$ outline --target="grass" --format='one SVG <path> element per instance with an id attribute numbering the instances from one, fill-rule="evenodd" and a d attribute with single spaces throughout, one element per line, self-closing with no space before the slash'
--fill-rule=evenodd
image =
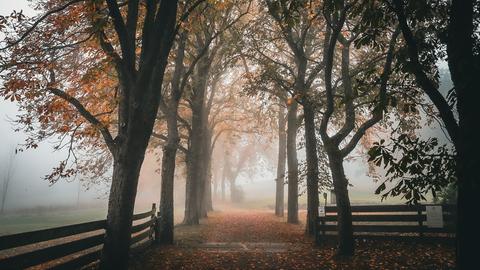
<path id="1" fill-rule="evenodd" d="M 86 209 L 82 209 L 60 210 L 36 213 L 11 213 L 0 216 L 0 235 L 4 235 L 24 232 L 68 225 L 97 220 L 104 219 L 106 215 L 106 210 L 101 208 L 88 208 Z"/>

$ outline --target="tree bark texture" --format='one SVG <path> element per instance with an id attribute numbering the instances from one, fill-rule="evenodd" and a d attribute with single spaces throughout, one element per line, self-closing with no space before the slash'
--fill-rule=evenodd
<path id="1" fill-rule="evenodd" d="M 206 83 L 208 76 L 209 68 L 209 64 L 206 57 L 204 55 L 198 62 L 192 77 L 193 85 L 192 106 L 192 124 L 190 138 L 189 163 L 186 192 L 186 200 L 184 222 L 182 223 L 189 225 L 194 225 L 199 224 L 200 213 L 199 212 L 200 196 L 203 189 L 203 173 L 202 169 L 203 165 L 204 139 L 205 134 L 203 110 L 204 110 L 205 100 Z"/>
<path id="2" fill-rule="evenodd" d="M 117 136 L 114 140 L 108 130 L 100 125 L 98 127 L 113 157 L 114 162 L 112 179 L 108 204 L 106 228 L 106 234 L 101 257 L 100 268 L 120 270 L 128 268 L 133 210 L 138 186 L 138 178 L 150 137 L 151 137 L 161 98 L 160 88 L 163 82 L 163 78 L 169 54 L 174 40 L 177 9 L 177 1 L 162 1 L 157 8 L 151 5 L 146 6 L 147 12 L 151 17 L 156 15 L 159 19 L 150 25 L 150 29 L 142 33 L 146 46 L 142 48 L 140 59 L 136 58 L 135 36 L 138 14 L 139 3 L 129 3 L 127 25 L 123 24 L 123 20 L 116 1 L 107 1 L 110 16 L 114 22 L 121 47 L 122 53 L 121 59 L 113 50 L 106 39 L 99 38 L 102 48 L 105 52 L 115 56 L 116 69 L 120 84 L 119 91 L 118 122 Z M 135 69 L 137 61 L 139 68 Z"/>
<path id="3" fill-rule="evenodd" d="M 480 71 L 480 57 L 474 51 L 475 43 L 474 39 L 476 27 L 474 23 L 474 16 L 479 15 L 474 12 L 474 0 L 453 0 L 451 6 L 447 45 L 448 61 L 452 80 L 454 84 L 457 97 L 458 125 L 458 133 L 459 139 L 455 145 L 457 152 L 457 183 L 458 187 L 457 212 L 456 256 L 458 269 L 470 269 L 474 265 L 478 265 L 478 253 L 476 248 L 480 240 L 480 233 L 478 229 L 480 225 L 480 219 L 474 213 L 478 212 L 478 202 L 477 198 L 480 193 L 480 183 L 478 173 L 480 165 L 480 144 L 478 138 L 478 120 L 479 112 L 478 108 L 480 81 L 479 77 Z"/>
<path id="4" fill-rule="evenodd" d="M 337 254 L 349 256 L 354 255 L 354 244 L 352 220 L 351 208 L 348 191 L 348 181 L 344 173 L 343 158 L 340 152 L 331 146 L 327 146 L 327 153 L 329 161 L 336 198 L 338 217 L 337 229 L 338 233 L 338 241 Z"/>
<path id="5" fill-rule="evenodd" d="M 298 166 L 296 138 L 298 126 L 297 123 L 297 109 L 298 105 L 294 99 L 288 108 L 287 123 L 288 127 L 287 132 L 287 154 L 288 176 L 288 194 L 287 221 L 288 223 L 297 224 L 299 220 L 298 219 Z"/>
<path id="6" fill-rule="evenodd" d="M 185 32 L 180 35 L 178 43 L 177 55 L 175 61 L 175 65 L 173 77 L 171 83 L 171 94 L 170 98 L 164 107 L 167 121 L 167 141 L 163 149 L 161 179 L 161 189 L 159 211 L 159 215 L 158 219 L 155 239 L 158 244 L 173 244 L 174 238 L 174 180 L 176 161 L 176 155 L 179 141 L 177 118 L 179 102 L 182 95 L 182 90 L 180 86 L 180 82 L 184 67 L 183 62 L 185 53 L 185 45 L 187 36 Z"/>
<path id="7" fill-rule="evenodd" d="M 319 201 L 318 194 L 318 167 L 317 144 L 317 140 L 315 132 L 315 114 L 309 102 L 306 100 L 303 106 L 305 125 L 306 157 L 307 163 L 307 220 L 306 233 L 310 235 L 315 235 L 317 226 Z"/>
<path id="8" fill-rule="evenodd" d="M 279 147 L 278 154 L 277 169 L 276 188 L 275 215 L 280 217 L 284 217 L 284 184 L 286 164 L 286 143 L 287 139 L 286 130 L 286 126 L 285 111 L 284 107 L 280 104 L 278 115 L 278 139 L 279 137 L 278 146 Z"/>

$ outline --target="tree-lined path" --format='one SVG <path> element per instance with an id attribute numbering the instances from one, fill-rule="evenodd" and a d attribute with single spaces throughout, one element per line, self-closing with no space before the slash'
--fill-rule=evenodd
<path id="1" fill-rule="evenodd" d="M 478 269 L 477 250 L 470 247 L 480 243 L 480 223 L 474 214 L 478 209 L 480 149 L 477 131 L 480 76 L 480 2 L 471 0 L 434 1 L 280 0 L 30 0 L 35 15 L 26 16 L 20 8 L 0 17 L 0 99 L 13 101 L 18 112 L 12 121 L 14 129 L 25 134 L 25 142 L 14 151 L 21 152 L 49 144 L 54 152 L 61 151 L 65 156 L 42 177 L 50 184 L 77 179 L 87 186 L 106 186 L 105 237 L 99 237 L 99 269 L 124 270 L 129 266 L 140 269 L 337 269 L 452 269 L 454 254 L 457 269 Z M 373 227 L 353 211 L 364 191 L 370 195 L 370 204 L 392 197 L 416 208 L 410 214 L 376 217 L 381 226 Z M 426 246 L 413 239 L 408 243 L 358 241 L 353 234 L 359 232 L 435 233 L 454 235 L 456 248 L 434 244 Z M 327 204 L 327 196 L 336 207 L 336 225 L 327 224 L 339 237 L 330 243 L 312 240 L 318 234 L 319 206 Z M 154 233 L 156 247 L 130 263 L 132 236 L 142 230 Z M 135 224 L 134 210 L 144 201 L 158 204 L 151 210 L 149 224 Z M 275 211 L 220 208 L 218 202 L 240 206 L 259 200 L 275 206 Z M 448 213 L 437 207 L 423 208 L 423 203 L 450 204 Z M 412 222 L 399 231 L 385 222 Z M 3 202 L 6 197 L 9 180 L 3 180 Z M 179 211 L 183 212 L 182 226 L 175 226 Z M 246 182 L 256 182 L 256 186 L 248 190 Z M 151 184 L 147 193 L 144 182 Z"/>
<path id="2" fill-rule="evenodd" d="M 372 241 L 357 243 L 358 255 L 350 259 L 335 258 L 335 247 L 333 243 L 319 248 L 313 248 L 312 238 L 305 236 L 305 225 L 306 211 L 299 211 L 300 224 L 289 224 L 285 222 L 286 218 L 275 217 L 272 211 L 265 210 L 237 209 L 225 209 L 210 214 L 208 219 L 202 220 L 200 226 L 179 226 L 175 227 L 176 239 L 175 245 L 166 247 L 155 247 L 134 258 L 131 263 L 131 269 L 452 269 L 454 265 L 454 247 L 434 244 L 418 244 L 384 241 L 380 242 Z"/>

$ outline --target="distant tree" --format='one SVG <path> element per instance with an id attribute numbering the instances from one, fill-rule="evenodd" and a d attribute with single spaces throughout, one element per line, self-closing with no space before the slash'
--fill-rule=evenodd
<path id="1" fill-rule="evenodd" d="M 1 177 L 2 177 L 2 192 L 0 214 L 4 214 L 5 207 L 7 199 L 8 194 L 8 190 L 15 171 L 15 155 L 16 151 L 13 151 L 13 149 L 10 150 L 7 157 L 2 163 L 3 165 L 2 167 L 3 169 Z"/>
<path id="2" fill-rule="evenodd" d="M 291 55 L 294 64 L 289 67 L 294 79 L 291 91 L 295 94 L 292 97 L 302 105 L 303 112 L 305 145 L 307 168 L 307 219 L 306 232 L 312 236 L 315 232 L 318 213 L 319 200 L 318 195 L 318 169 L 317 140 L 316 131 L 314 102 L 312 98 L 312 86 L 316 79 L 318 74 L 324 69 L 325 62 L 321 60 L 320 53 L 322 52 L 320 44 L 323 40 L 314 38 L 320 35 L 325 26 L 324 21 L 320 20 L 322 9 L 318 2 L 306 1 L 267 1 L 268 12 L 275 22 L 281 37 L 286 45 L 287 55 Z"/>
<path id="3" fill-rule="evenodd" d="M 229 140 L 225 142 L 224 147 L 230 149 L 225 155 L 225 164 L 230 166 L 224 168 L 225 178 L 229 181 L 231 202 L 236 203 L 241 203 L 244 197 L 243 191 L 237 184 L 238 178 L 243 174 L 250 175 L 259 170 L 258 164 L 260 163 L 262 158 L 268 155 L 268 151 L 262 151 L 263 146 L 258 145 L 258 141 L 255 135 L 251 136 L 244 136 L 235 141 Z M 235 148 L 239 150 L 232 150 Z"/>
<path id="4" fill-rule="evenodd" d="M 206 217 L 208 208 L 205 193 L 210 192 L 209 178 L 211 149 L 211 145 L 214 135 L 209 127 L 209 117 L 211 112 L 213 99 L 217 89 L 215 85 L 215 68 L 219 68 L 218 65 L 222 66 L 221 71 L 223 72 L 224 57 L 228 58 L 229 39 L 224 32 L 235 25 L 249 12 L 251 0 L 238 0 L 229 2 L 205 3 L 203 9 L 196 15 L 201 21 L 192 20 L 190 32 L 192 32 L 189 53 L 193 55 L 199 56 L 198 61 L 192 71 L 190 84 L 185 93 L 185 104 L 190 112 L 186 121 L 182 121 L 188 126 L 188 146 L 187 163 L 186 202 L 184 224 L 194 225 L 199 223 L 199 218 Z"/>
<path id="5" fill-rule="evenodd" d="M 436 198 L 435 196 L 434 201 L 435 203 L 446 204 L 456 204 L 457 202 L 457 196 L 458 190 L 456 184 L 457 183 L 450 183 L 440 191 L 438 192 Z"/>

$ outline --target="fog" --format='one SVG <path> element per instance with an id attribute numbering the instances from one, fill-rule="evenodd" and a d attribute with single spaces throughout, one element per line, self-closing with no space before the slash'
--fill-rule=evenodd
<path id="1" fill-rule="evenodd" d="M 67 155 L 66 151 L 53 151 L 53 145 L 47 141 L 40 144 L 37 149 L 29 149 L 14 155 L 13 175 L 9 185 L 5 208 L 7 212 L 20 209 L 59 206 L 69 206 L 76 207 L 78 193 L 80 204 L 104 206 L 108 187 L 104 185 L 92 186 L 87 190 L 84 183 L 80 181 L 81 177 L 67 180 L 63 179 L 52 185 L 42 178 Z M 244 191 L 246 201 L 259 201 L 265 205 L 270 201 L 269 205 L 274 205 L 275 189 L 275 162 L 261 171 L 257 170 L 251 178 L 249 174 L 241 174 L 236 182 Z M 4 173 L 6 164 L 11 152 L 20 144 L 24 142 L 26 135 L 21 132 L 15 132 L 12 120 L 18 112 L 15 103 L 2 100 L 0 104 L 0 140 L 2 144 L 0 151 L 0 172 Z M 154 153 L 147 153 L 142 169 L 138 191 L 138 203 L 145 204 L 152 202 L 158 202 L 160 193 L 159 156 Z M 375 185 L 367 175 L 368 170 L 364 159 L 358 158 L 346 164 L 346 172 L 352 184 L 351 193 L 352 201 L 378 200 L 378 197 L 372 195 Z M 185 179 L 178 179 L 175 189 L 179 200 L 184 192 L 180 189 Z M 300 160 L 304 159 L 304 153 L 300 150 L 299 155 Z M 271 148 L 276 152 L 276 143 L 272 142 Z M 300 198 L 301 203 L 305 198 Z"/>
<path id="2" fill-rule="evenodd" d="M 33 209 L 57 207 L 86 207 L 105 208 L 108 185 L 89 186 L 81 182 L 81 176 L 70 179 L 63 179 L 52 185 L 42 178 L 67 155 L 66 151 L 53 151 L 53 144 L 47 141 L 40 144 L 37 149 L 31 149 L 15 154 L 12 178 L 9 185 L 5 208 L 6 212 L 14 213 L 23 209 Z M 242 173 L 237 180 L 236 184 L 243 189 L 245 196 L 245 206 L 255 206 L 263 208 L 273 207 L 275 203 L 275 176 L 276 156 L 273 154 L 261 169 L 249 174 Z M 368 175 L 368 168 L 366 164 L 365 149 L 360 149 L 353 154 L 357 157 L 345 162 L 345 167 L 347 176 L 352 186 L 349 193 L 352 203 L 380 203 L 380 197 L 373 194 L 377 186 Z M 0 174 L 4 173 L 9 156 L 16 147 L 24 142 L 26 135 L 21 132 L 15 132 L 12 121 L 18 113 L 17 105 L 9 101 L 0 100 Z M 153 202 L 158 203 L 160 191 L 160 177 L 159 173 L 160 157 L 157 153 L 148 152 L 141 173 L 137 199 L 137 205 L 142 208 L 148 207 Z M 25 14 L 34 14 L 32 10 L 28 8 L 27 1 L 0 0 L 0 14 L 8 14 L 14 8 L 23 9 Z M 175 204 L 177 208 L 177 214 L 181 215 L 184 195 L 184 178 L 179 172 L 175 187 Z M 446 142 L 445 136 L 436 123 L 431 127 L 426 127 L 421 133 L 426 136 L 435 136 Z M 267 145 L 272 154 L 277 152 L 276 140 Z M 300 162 L 306 157 L 303 149 L 299 153 Z M 383 203 L 397 203 L 399 199 L 390 199 Z M 299 201 L 301 205 L 307 202 L 303 194 Z M 218 203 L 219 197 L 214 194 L 214 199 Z M 448 90 L 448 84 L 443 88 Z M 213 162 L 220 162 L 217 158 Z"/>

